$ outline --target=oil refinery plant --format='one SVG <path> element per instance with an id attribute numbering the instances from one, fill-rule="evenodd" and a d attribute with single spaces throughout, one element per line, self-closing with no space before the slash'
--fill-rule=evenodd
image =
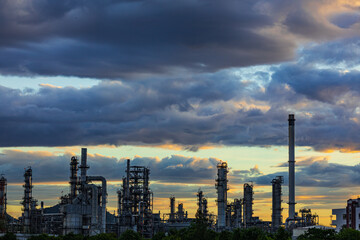
<path id="1" fill-rule="evenodd" d="M 6 213 L 7 195 L 7 180 L 4 175 L 0 177 L 0 221 L 1 231 L 7 231 L 26 234 L 37 234 L 44 233 L 56 235 L 65 235 L 71 233 L 91 236 L 101 233 L 114 233 L 119 235 L 129 229 L 139 232 L 145 238 L 151 238 L 155 233 L 188 227 L 194 219 L 189 217 L 183 203 L 175 204 L 175 196 L 169 196 L 169 213 L 154 213 L 153 206 L 154 197 L 150 185 L 150 168 L 143 166 L 132 166 L 130 160 L 126 161 L 125 176 L 122 180 L 121 188 L 117 192 L 117 214 L 107 213 L 107 180 L 102 176 L 89 176 L 87 171 L 90 167 L 87 163 L 87 149 L 82 147 L 80 160 L 75 156 L 71 157 L 69 165 L 70 166 L 69 193 L 61 196 L 59 204 L 49 208 L 44 208 L 43 202 L 39 202 L 32 196 L 33 184 L 31 167 L 26 168 L 24 174 L 24 191 L 22 203 L 22 215 L 17 220 Z M 318 225 L 318 216 L 312 213 L 310 209 L 299 209 L 299 214 L 295 212 L 295 116 L 291 113 L 288 119 L 289 127 L 289 211 L 288 218 L 284 221 L 282 214 L 282 189 L 284 181 L 284 176 L 277 176 L 271 181 L 272 187 L 272 208 L 271 221 L 264 221 L 253 215 L 254 197 L 254 184 L 249 182 L 243 184 L 243 195 L 231 201 L 228 198 L 228 174 L 229 170 L 227 162 L 220 161 L 217 165 L 217 176 L 215 182 L 215 186 L 217 193 L 217 214 L 211 213 L 208 207 L 208 200 L 201 188 L 197 192 L 197 217 L 202 217 L 207 220 L 209 227 L 217 231 L 229 230 L 240 228 L 258 227 L 270 232 L 275 232 L 278 228 L 283 226 L 289 229 Z"/>

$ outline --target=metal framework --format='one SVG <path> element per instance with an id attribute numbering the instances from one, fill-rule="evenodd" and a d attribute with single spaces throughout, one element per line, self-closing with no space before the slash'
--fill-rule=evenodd
<path id="1" fill-rule="evenodd" d="M 204 196 L 203 191 L 202 192 L 199 188 L 197 195 L 198 203 L 197 202 L 198 206 L 198 211 L 196 211 L 204 217 L 207 218 L 209 213 L 208 212 L 207 200 Z"/>
<path id="2" fill-rule="evenodd" d="M 150 169 L 143 166 L 130 166 L 130 159 L 127 160 L 126 178 L 123 178 L 123 182 L 122 189 L 118 191 L 118 203 L 119 207 L 118 212 L 119 233 L 129 229 L 137 230 L 144 238 L 151 238 L 153 234 L 153 220 L 152 216 L 153 206 L 153 194 L 149 187 L 149 181 Z"/>

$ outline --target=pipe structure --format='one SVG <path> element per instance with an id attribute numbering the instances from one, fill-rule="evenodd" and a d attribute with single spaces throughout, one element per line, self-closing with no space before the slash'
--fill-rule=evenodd
<path id="1" fill-rule="evenodd" d="M 77 157 L 73 156 L 71 159 L 70 166 L 70 200 L 71 202 L 76 198 L 77 194 L 77 187 L 78 181 L 77 177 L 78 167 L 78 161 Z"/>
<path id="2" fill-rule="evenodd" d="M 227 179 L 227 175 L 228 171 L 227 164 L 226 162 L 221 162 L 217 165 L 218 173 L 218 177 L 216 180 L 216 184 L 215 184 L 217 191 L 218 195 L 217 199 L 218 211 L 217 228 L 221 230 L 222 229 L 226 227 L 226 218 L 227 198 L 227 189 L 228 191 L 227 184 L 228 180 Z"/>
<path id="3" fill-rule="evenodd" d="M 283 176 L 278 176 L 271 181 L 272 185 L 272 229 L 275 233 L 282 224 L 282 214 L 281 216 L 282 210 L 281 205 L 282 199 L 281 201 L 282 189 L 282 185 L 280 185 L 284 182 L 283 180 Z"/>
<path id="4" fill-rule="evenodd" d="M 294 114 L 289 114 L 289 120 L 288 118 L 289 126 L 289 177 L 289 203 L 288 201 L 289 207 L 289 220 L 294 220 L 295 218 L 295 203 L 296 205 L 295 198 L 295 119 Z"/>
<path id="5" fill-rule="evenodd" d="M 92 184 L 88 185 L 91 190 L 92 194 L 91 203 L 91 228 L 92 230 L 97 229 L 98 225 L 98 188 L 96 185 Z M 92 235 L 96 235 L 96 232 L 93 233 L 95 234 L 89 234 Z"/>
<path id="6" fill-rule="evenodd" d="M 23 229 L 24 233 L 29 233 L 30 231 L 30 209 L 32 202 L 32 171 L 31 167 L 27 167 L 29 168 L 25 169 L 24 180 L 24 195 L 22 204 L 24 213 L 23 214 Z"/>
<path id="7" fill-rule="evenodd" d="M 102 233 L 106 233 L 106 208 L 107 190 L 107 185 L 106 180 L 104 177 L 100 176 L 89 176 L 87 179 L 87 180 L 92 181 L 101 181 L 102 183 L 102 224 L 101 231 Z"/>
<path id="8" fill-rule="evenodd" d="M 0 179 L 0 219 L 5 219 L 6 213 L 6 209 L 7 199 L 6 195 L 7 193 L 7 179 L 2 175 Z"/>

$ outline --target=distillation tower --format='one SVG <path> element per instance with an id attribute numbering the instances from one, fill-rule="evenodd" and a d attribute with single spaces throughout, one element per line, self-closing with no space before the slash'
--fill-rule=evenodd
<path id="1" fill-rule="evenodd" d="M 275 232 L 282 224 L 282 210 L 281 206 L 282 200 L 281 198 L 282 194 L 282 183 L 284 182 L 283 177 L 284 176 L 278 176 L 271 181 L 272 185 L 272 230 Z"/>
<path id="2" fill-rule="evenodd" d="M 234 202 L 230 205 L 232 205 L 232 209 L 233 213 L 232 218 L 232 227 L 235 228 L 240 228 L 242 223 L 242 199 L 234 199 Z"/>
<path id="3" fill-rule="evenodd" d="M 228 168 L 226 162 L 219 162 L 217 166 L 218 172 L 215 186 L 216 186 L 218 196 L 217 199 L 218 211 L 217 226 L 218 230 L 224 229 L 226 226 L 226 218 L 227 198 L 227 193 L 228 189 L 227 184 L 228 180 L 227 179 Z"/>
<path id="4" fill-rule="evenodd" d="M 244 186 L 244 196 L 243 200 L 244 216 L 244 221 L 243 221 L 245 226 L 248 227 L 252 224 L 253 216 L 253 185 L 248 183 L 245 183 Z"/>
<path id="5" fill-rule="evenodd" d="M 31 226 L 30 217 L 30 212 L 31 214 L 30 208 L 32 204 L 32 187 L 33 189 L 32 182 L 32 171 L 31 167 L 27 167 L 29 168 L 25 169 L 24 178 L 24 195 L 22 203 L 23 207 L 23 216 L 22 220 L 23 226 L 23 232 L 26 233 L 30 233 L 30 224 Z"/>

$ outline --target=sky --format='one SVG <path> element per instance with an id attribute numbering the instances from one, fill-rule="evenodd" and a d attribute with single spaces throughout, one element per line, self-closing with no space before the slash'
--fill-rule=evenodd
<path id="1" fill-rule="evenodd" d="M 179 1 L 157 0 L 90 0 L 86 1 L 74 0 L 53 1 L 47 0 L 0 0 L 0 171 L 8 180 L 8 212 L 16 217 L 21 214 L 22 183 L 24 167 L 32 166 L 34 183 L 33 196 L 48 206 L 58 203 L 60 195 L 68 192 L 69 162 L 72 155 L 80 155 L 81 147 L 88 147 L 90 174 L 105 176 L 108 182 L 108 211 L 116 211 L 116 192 L 124 175 L 125 159 L 130 158 L 134 164 L 150 167 L 151 188 L 154 193 L 154 212 L 168 213 L 169 197 L 174 194 L 177 202 L 183 202 L 190 216 L 194 216 L 196 209 L 196 193 L 200 187 L 209 201 L 210 211 L 216 214 L 216 164 L 221 160 L 229 163 L 229 201 L 242 197 L 243 183 L 254 182 L 254 214 L 264 220 L 271 220 L 271 180 L 276 176 L 284 176 L 283 199 L 283 217 L 287 217 L 288 114 L 294 113 L 296 120 L 296 209 L 307 207 L 319 214 L 321 224 L 330 225 L 331 208 L 344 208 L 347 199 L 357 197 L 360 189 L 360 106 L 360 3 L 355 0 L 301 0 L 297 1 L 275 0 L 189 0 Z"/>

